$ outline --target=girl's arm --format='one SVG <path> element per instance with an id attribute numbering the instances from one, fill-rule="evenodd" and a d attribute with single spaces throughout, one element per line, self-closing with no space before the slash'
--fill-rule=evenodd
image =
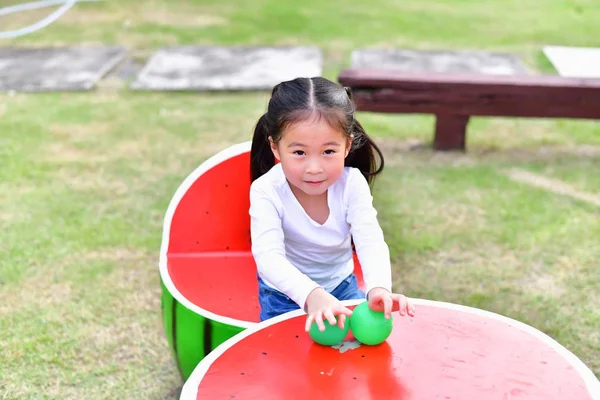
<path id="1" fill-rule="evenodd" d="M 366 288 L 367 298 L 371 289 L 378 287 L 383 288 L 391 292 L 392 288 L 391 267 L 389 249 L 384 239 L 383 232 L 377 220 L 377 212 L 373 205 L 373 198 L 367 181 L 358 169 L 352 169 L 349 174 L 346 190 L 348 211 L 347 216 L 347 221 L 351 226 L 350 230 L 355 244 L 356 252 L 362 268 Z"/>
<path id="2" fill-rule="evenodd" d="M 306 299 L 309 293 L 320 286 L 296 268 L 287 260 L 284 245 L 284 237 L 280 214 L 269 196 L 262 189 L 252 186 L 250 192 L 250 205 L 252 252 L 260 275 L 289 297 L 303 309 L 305 308 Z"/>

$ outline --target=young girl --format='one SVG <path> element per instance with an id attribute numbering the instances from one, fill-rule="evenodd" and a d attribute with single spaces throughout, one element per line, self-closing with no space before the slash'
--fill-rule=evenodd
<path id="1" fill-rule="evenodd" d="M 353 115 L 355 110 L 350 90 L 323 78 L 296 78 L 274 86 L 267 111 L 258 121 L 254 132 L 251 150 L 251 175 L 250 206 L 252 251 L 258 268 L 260 315 L 261 321 L 301 307 L 307 312 L 306 331 L 315 322 L 324 331 L 324 319 L 341 327 L 352 311 L 341 304 L 340 300 L 367 299 L 371 309 L 384 312 L 387 319 L 393 310 L 398 310 L 400 315 L 414 315 L 414 307 L 404 295 L 392 293 L 389 249 L 385 241 L 373 207 L 369 184 L 383 168 L 382 153 Z M 367 294 L 357 288 L 352 252 L 352 241 L 362 268 Z M 377 167 L 376 153 L 381 162 Z"/>

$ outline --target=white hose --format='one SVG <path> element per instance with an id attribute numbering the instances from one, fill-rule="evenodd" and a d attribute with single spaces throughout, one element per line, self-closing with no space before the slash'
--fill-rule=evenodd
<path id="1" fill-rule="evenodd" d="M 0 39 L 16 38 L 17 37 L 27 35 L 44 28 L 57 20 L 69 10 L 76 2 L 87 1 L 99 1 L 97 0 L 44 0 L 40 1 L 5 7 L 0 9 L 0 16 L 6 15 L 18 12 L 27 11 L 57 5 L 62 5 L 59 8 L 45 18 L 30 25 L 16 30 L 10 31 L 0 32 Z"/>

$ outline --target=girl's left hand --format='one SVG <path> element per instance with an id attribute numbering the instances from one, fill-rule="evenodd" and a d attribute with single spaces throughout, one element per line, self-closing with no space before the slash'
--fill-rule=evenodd
<path id="1" fill-rule="evenodd" d="M 401 294 L 392 293 L 385 289 L 377 287 L 370 290 L 368 294 L 368 305 L 371 310 L 375 311 L 384 312 L 385 318 L 389 319 L 392 311 L 398 311 L 401 316 L 408 315 L 414 318 L 415 312 L 415 308 L 414 306 L 407 297 Z"/>

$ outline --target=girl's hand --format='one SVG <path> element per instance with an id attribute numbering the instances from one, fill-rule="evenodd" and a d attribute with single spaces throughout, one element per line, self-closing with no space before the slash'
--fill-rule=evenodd
<path id="1" fill-rule="evenodd" d="M 368 302 L 369 308 L 375 311 L 384 312 L 386 318 L 390 318 L 392 311 L 399 311 L 400 316 L 403 316 L 407 314 L 412 317 L 415 315 L 415 308 L 414 306 L 407 297 L 401 294 L 392 293 L 385 289 L 377 287 L 370 290 L 368 296 Z"/>
<path id="2" fill-rule="evenodd" d="M 335 316 L 339 316 L 338 321 L 338 326 L 343 329 L 346 317 L 352 314 L 351 310 L 343 306 L 339 300 L 332 295 L 321 288 L 316 288 L 308 296 L 306 300 L 306 311 L 308 315 L 305 326 L 305 330 L 308 332 L 314 320 L 321 332 L 325 330 L 324 320 L 327 320 L 333 326 L 336 322 Z"/>

